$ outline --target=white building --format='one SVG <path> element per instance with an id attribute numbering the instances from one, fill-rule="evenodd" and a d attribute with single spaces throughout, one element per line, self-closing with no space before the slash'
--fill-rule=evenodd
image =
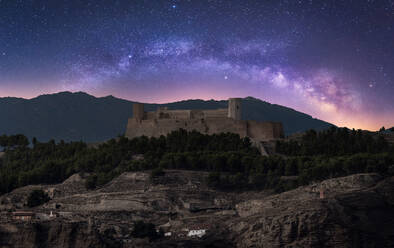
<path id="1" fill-rule="evenodd" d="M 189 237 L 194 237 L 196 236 L 200 238 L 204 236 L 206 233 L 206 229 L 201 229 L 197 230 L 190 230 L 187 235 Z"/>

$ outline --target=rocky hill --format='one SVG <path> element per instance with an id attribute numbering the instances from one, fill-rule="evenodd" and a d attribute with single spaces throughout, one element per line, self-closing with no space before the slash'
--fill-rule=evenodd
<path id="1" fill-rule="evenodd" d="M 63 183 L 56 185 L 40 185 L 23 187 L 0 197 L 0 247 L 169 247 L 394 247 L 394 178 L 382 178 L 376 174 L 358 174 L 346 177 L 327 180 L 279 194 L 267 191 L 227 192 L 214 190 L 205 185 L 205 172 L 170 170 L 163 175 L 152 179 L 149 173 L 141 172 L 123 174 L 101 188 L 89 191 L 84 188 L 84 176 L 74 175 Z M 28 210 L 36 213 L 36 217 L 33 221 L 13 220 L 12 212 L 25 208 L 23 205 L 30 191 L 38 188 L 46 190 L 52 198 L 49 202 L 41 206 Z M 167 235 L 156 240 L 136 238 L 131 235 L 135 221 L 139 220 L 154 223 L 157 228 L 163 231 Z M 48 216 L 51 211 L 56 217 Z"/>
<path id="2" fill-rule="evenodd" d="M 42 141 L 55 140 L 95 142 L 104 141 L 124 133 L 126 128 L 128 118 L 132 116 L 132 106 L 133 102 L 116 98 L 112 96 L 97 98 L 82 92 L 74 93 L 62 92 L 56 94 L 40 96 L 32 99 L 12 98 L 0 98 L 0 115 L 2 120 L 0 124 L 0 134 L 24 134 L 30 138 L 35 137 Z M 320 130 L 332 126 L 330 124 L 289 108 L 265 102 L 254 98 L 248 97 L 243 100 L 243 119 L 263 121 L 278 121 L 283 122 L 286 135 L 297 132 L 301 132 L 310 129 Z M 145 109 L 150 112 L 161 106 L 166 106 L 170 109 L 214 109 L 227 107 L 227 101 L 218 101 L 189 100 L 165 104 L 146 104 Z"/>

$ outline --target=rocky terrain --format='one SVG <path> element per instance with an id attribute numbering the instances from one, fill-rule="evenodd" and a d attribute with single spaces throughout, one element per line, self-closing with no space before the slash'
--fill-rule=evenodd
<path id="1" fill-rule="evenodd" d="M 0 247 L 170 247 L 394 247 L 394 178 L 383 178 L 375 174 L 359 174 L 341 178 L 332 179 L 279 194 L 267 191 L 255 192 L 226 192 L 209 189 L 205 183 L 205 173 L 199 172 L 170 170 L 163 176 L 151 179 L 150 174 L 145 172 L 125 173 L 104 186 L 95 190 L 88 191 L 85 187 L 85 176 L 75 175 L 61 184 L 27 186 L 0 197 Z M 166 235 L 156 240 L 135 238 L 130 235 L 137 220 L 153 223 Z M 25 205 L 28 194 L 34 189 L 44 189 L 52 199 L 43 205 L 28 210 Z M 33 220 L 14 220 L 13 213 L 21 210 L 35 212 Z"/>

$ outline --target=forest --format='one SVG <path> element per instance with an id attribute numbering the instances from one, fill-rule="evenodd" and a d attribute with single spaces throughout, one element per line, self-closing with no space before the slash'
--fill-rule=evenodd
<path id="1" fill-rule="evenodd" d="M 261 156 L 257 148 L 253 147 L 249 138 L 242 138 L 235 134 L 229 133 L 209 135 L 181 130 L 156 138 L 141 137 L 130 139 L 121 136 L 97 145 L 89 145 L 83 142 L 40 142 L 33 138 L 32 143 L 23 135 L 0 136 L 0 145 L 3 151 L 0 160 L 0 195 L 9 192 L 15 188 L 31 184 L 58 184 L 77 172 L 87 174 L 86 188 L 91 189 L 102 186 L 123 172 L 150 170 L 153 178 L 163 175 L 166 169 L 175 169 L 209 171 L 206 181 L 210 186 L 223 190 L 271 189 L 280 192 L 313 182 L 357 173 L 372 172 L 387 176 L 394 175 L 394 147 L 390 144 L 378 133 L 372 133 L 333 127 L 324 131 L 318 132 L 311 130 L 298 139 L 287 139 L 277 142 L 275 155 Z"/>

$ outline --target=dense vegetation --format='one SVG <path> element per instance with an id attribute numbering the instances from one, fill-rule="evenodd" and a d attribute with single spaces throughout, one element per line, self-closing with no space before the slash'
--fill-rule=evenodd
<path id="1" fill-rule="evenodd" d="M 288 155 L 305 155 L 309 156 L 320 155 L 338 156 L 345 155 L 349 155 L 357 153 L 375 153 L 388 152 L 392 149 L 382 135 L 375 136 L 367 132 L 359 130 L 350 130 L 346 128 L 338 128 L 332 127 L 332 128 L 319 132 L 312 130 L 307 131 L 302 137 L 300 141 L 293 140 L 286 142 L 278 142 L 277 147 L 277 152 Z"/>
<path id="2" fill-rule="evenodd" d="M 163 176 L 163 169 L 205 170 L 210 172 L 207 181 L 211 186 L 226 189 L 272 188 L 281 191 L 314 181 L 363 172 L 377 172 L 385 176 L 394 174 L 394 149 L 380 136 L 352 130 L 332 128 L 322 132 L 308 131 L 299 141 L 290 141 L 278 142 L 277 147 L 281 154 L 268 157 L 260 156 L 258 150 L 252 146 L 250 140 L 231 133 L 212 135 L 208 135 L 180 130 L 158 138 L 139 137 L 130 140 L 124 137 L 118 137 L 95 147 L 89 147 L 84 142 L 57 143 L 53 141 L 41 143 L 34 139 L 31 146 L 23 136 L 1 136 L 0 144 L 5 152 L 0 161 L 0 194 L 8 192 L 17 187 L 32 184 L 49 184 L 58 183 L 75 173 L 90 173 L 85 186 L 90 189 L 104 184 L 116 176 L 126 171 L 152 170 L 151 177 Z"/>

